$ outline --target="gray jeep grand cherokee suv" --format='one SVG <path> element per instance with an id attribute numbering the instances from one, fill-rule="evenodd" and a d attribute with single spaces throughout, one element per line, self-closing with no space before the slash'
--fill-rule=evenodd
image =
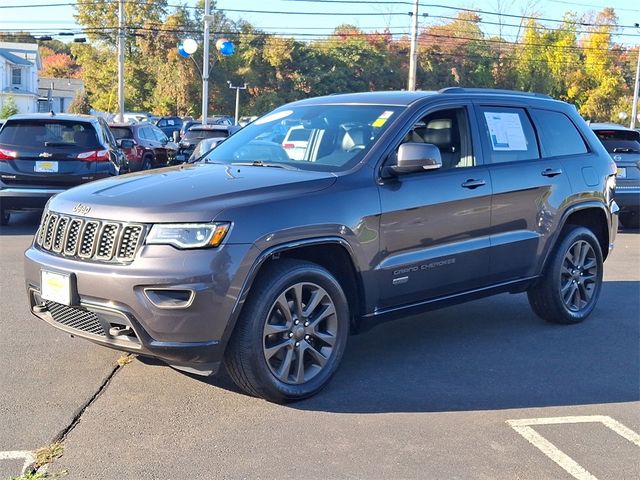
<path id="1" fill-rule="evenodd" d="M 245 392 L 274 401 L 289 401 L 311 396 L 325 386 L 338 367 L 350 332 L 365 329 L 379 321 L 502 292 L 527 292 L 532 309 L 546 321 L 568 324 L 582 321 L 593 311 L 601 289 L 604 260 L 613 245 L 616 230 L 615 165 L 594 134 L 571 106 L 542 95 L 492 90 L 449 88 L 436 92 L 385 92 L 338 95 L 304 100 L 281 107 L 248 126 L 212 150 L 200 162 L 92 182 L 51 198 L 25 262 L 26 285 L 33 313 L 59 329 L 109 347 L 158 358 L 177 368 L 210 375 L 224 362 L 232 378 Z M 308 142 L 292 159 L 278 139 L 293 127 L 309 129 Z"/>

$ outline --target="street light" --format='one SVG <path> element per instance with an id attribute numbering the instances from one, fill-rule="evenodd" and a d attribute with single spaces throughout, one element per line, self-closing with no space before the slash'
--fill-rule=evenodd
<path id="1" fill-rule="evenodd" d="M 243 86 L 234 86 L 231 81 L 227 81 L 228 84 L 230 89 L 235 89 L 236 91 L 235 112 L 235 125 L 238 125 L 239 113 L 239 94 L 240 90 L 243 90 L 247 88 L 247 82 L 246 84 L 245 82 Z"/>

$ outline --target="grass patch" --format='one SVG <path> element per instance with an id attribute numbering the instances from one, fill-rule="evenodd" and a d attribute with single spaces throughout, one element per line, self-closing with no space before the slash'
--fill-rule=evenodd
<path id="1" fill-rule="evenodd" d="M 44 465 L 52 462 L 63 454 L 64 450 L 64 445 L 60 442 L 56 442 L 35 451 L 35 467 L 38 468 Z"/>
<path id="2" fill-rule="evenodd" d="M 52 480 L 60 478 L 66 476 L 69 472 L 66 470 L 62 470 L 56 473 L 51 474 L 44 472 L 31 472 L 15 477 L 11 477 L 7 480 Z"/>
<path id="3" fill-rule="evenodd" d="M 123 366 L 132 362 L 134 358 L 134 354 L 123 354 L 117 361 L 118 365 L 122 367 Z"/>

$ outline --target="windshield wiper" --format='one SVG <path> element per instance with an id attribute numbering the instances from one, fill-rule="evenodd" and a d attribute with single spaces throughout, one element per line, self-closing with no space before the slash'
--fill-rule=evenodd
<path id="1" fill-rule="evenodd" d="M 232 162 L 231 165 L 246 166 L 251 166 L 270 167 L 281 168 L 291 170 L 297 170 L 299 169 L 291 165 L 287 165 L 280 163 L 271 163 L 265 162 L 261 160 L 256 160 L 252 162 Z"/>

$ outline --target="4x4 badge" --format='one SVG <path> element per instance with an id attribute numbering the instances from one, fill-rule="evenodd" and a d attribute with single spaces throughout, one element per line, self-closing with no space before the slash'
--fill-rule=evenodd
<path id="1" fill-rule="evenodd" d="M 47 152 L 44 152 L 39 154 L 39 157 L 44 158 L 48 158 L 52 156 L 53 155 Z"/>
<path id="2" fill-rule="evenodd" d="M 91 207 L 80 203 L 73 207 L 73 212 L 81 215 L 85 215 L 89 213 L 91 209 Z"/>

